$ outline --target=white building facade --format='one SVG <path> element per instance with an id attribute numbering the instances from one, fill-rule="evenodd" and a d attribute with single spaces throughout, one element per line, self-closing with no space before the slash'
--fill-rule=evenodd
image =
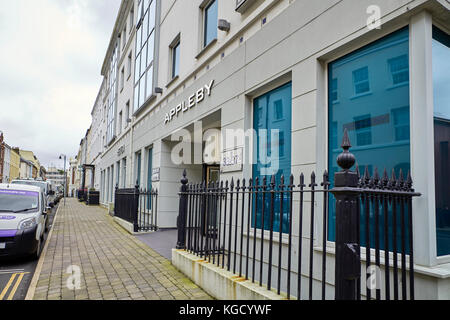
<path id="1" fill-rule="evenodd" d="M 254 148 L 260 140 L 259 129 L 279 131 L 273 142 L 278 152 L 276 175 L 285 175 L 329 171 L 331 178 L 337 170 L 336 158 L 344 129 L 348 130 L 359 165 L 373 172 L 374 168 L 411 172 L 415 189 L 423 195 L 413 201 L 413 211 L 417 297 L 431 299 L 450 298 L 449 188 L 445 182 L 449 179 L 448 145 L 450 114 L 448 70 L 450 58 L 450 3 L 444 0 L 353 1 L 253 0 L 242 1 L 200 0 L 191 1 L 123 0 L 101 72 L 105 80 L 93 111 L 91 159 L 99 173 L 97 185 L 101 193 L 101 203 L 109 208 L 114 201 L 114 188 L 139 186 L 147 189 L 158 188 L 158 223 L 161 228 L 176 228 L 180 182 L 183 169 L 187 169 L 188 181 L 195 182 L 262 177 L 268 159 Z M 191 140 L 181 153 L 180 141 L 186 142 L 187 135 Z M 239 155 L 240 160 L 230 165 L 227 158 Z M 334 249 L 333 233 L 328 240 L 331 253 Z M 318 232 L 316 243 L 321 243 L 324 235 Z M 323 230 L 319 218 L 314 228 Z M 249 131 L 257 133 L 246 135 L 238 134 Z M 318 210 L 323 205 L 317 200 Z"/>

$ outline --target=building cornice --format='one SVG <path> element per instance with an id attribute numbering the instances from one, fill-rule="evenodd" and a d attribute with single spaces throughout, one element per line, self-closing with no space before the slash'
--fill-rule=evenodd
<path id="1" fill-rule="evenodd" d="M 110 58 L 115 45 L 116 39 L 117 41 L 117 36 L 121 31 L 121 27 L 125 18 L 125 23 L 126 21 L 126 14 L 125 14 L 128 10 L 129 4 L 135 2 L 132 0 L 122 0 L 122 2 L 118 13 L 110 40 L 106 55 L 104 59 L 103 64 L 101 70 L 101 75 L 105 76 L 107 69 L 108 64 L 109 66 L 109 58 Z"/>

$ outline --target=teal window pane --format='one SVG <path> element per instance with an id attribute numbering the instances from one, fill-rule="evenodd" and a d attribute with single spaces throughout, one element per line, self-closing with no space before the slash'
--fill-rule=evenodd
<path id="1" fill-rule="evenodd" d="M 152 189 L 152 172 L 153 168 L 152 164 L 153 156 L 153 149 L 151 148 L 149 149 L 148 150 L 148 156 L 147 154 L 148 159 L 147 186 L 147 190 L 150 192 Z M 148 196 L 147 201 L 147 207 L 150 211 L 152 208 L 152 201 L 151 196 Z"/>
<path id="2" fill-rule="evenodd" d="M 392 77 L 393 85 L 398 85 L 404 83 L 408 83 L 409 81 L 409 66 L 408 55 L 401 55 L 401 56 L 390 59 L 388 61 L 389 66 Z"/>
<path id="3" fill-rule="evenodd" d="M 329 113 L 328 126 L 329 130 L 328 143 L 328 165 L 331 187 L 334 185 L 334 175 L 339 169 L 336 163 L 336 158 L 342 151 L 340 145 L 342 141 L 344 129 L 347 129 L 352 145 L 351 151 L 355 156 L 362 172 L 366 166 L 372 175 L 376 167 L 382 173 L 385 167 L 390 172 L 394 170 L 397 178 L 401 168 L 405 177 L 410 168 L 410 128 L 409 85 L 392 86 L 408 80 L 405 75 L 409 73 L 409 36 L 408 29 L 404 28 L 343 57 L 330 63 L 328 67 L 329 91 L 329 100 L 328 107 Z M 331 241 L 335 241 L 335 200 L 331 196 L 329 207 L 329 232 L 328 237 Z M 371 244 L 374 244 L 374 236 L 375 214 L 372 208 L 370 214 L 371 233 Z M 388 211 L 390 248 L 393 246 L 392 212 Z M 385 249 L 384 236 L 384 229 L 380 228 L 381 248 Z M 361 228 L 361 244 L 365 246 L 365 237 L 364 228 Z M 364 210 L 361 210 L 361 227 L 365 226 L 365 219 Z M 379 210 L 380 225 L 384 224 L 383 210 Z M 397 232 L 399 245 L 401 232 Z M 338 95 L 339 103 L 333 103 Z"/>
<path id="4" fill-rule="evenodd" d="M 369 91 L 370 91 L 369 80 L 369 74 L 368 67 L 364 67 L 353 71 L 353 78 L 355 95 L 357 95 L 365 93 Z"/>
<path id="5" fill-rule="evenodd" d="M 450 255 L 450 189 L 448 186 L 450 179 L 450 151 L 449 147 L 450 143 L 450 36 L 434 26 L 433 31 L 432 51 L 433 71 L 434 105 L 434 138 L 435 172 L 435 195 L 436 217 L 437 256 Z"/>
<path id="6" fill-rule="evenodd" d="M 140 185 L 140 181 L 141 165 L 141 153 L 137 153 L 139 154 L 136 154 L 136 181 L 137 185 Z"/>
<path id="7" fill-rule="evenodd" d="M 285 178 L 285 185 L 288 180 L 291 173 L 291 125 L 292 103 L 292 84 L 288 83 L 266 94 L 254 99 L 254 114 L 253 119 L 256 136 L 256 142 L 253 146 L 253 153 L 255 157 L 253 168 L 253 177 L 254 181 L 258 176 L 261 185 L 265 176 L 267 180 L 267 185 L 270 183 L 272 175 L 275 175 L 276 181 L 276 185 L 280 184 L 282 174 Z M 256 206 L 256 201 L 258 201 L 256 214 L 253 218 L 252 225 L 258 228 L 270 229 L 270 209 L 271 201 L 270 196 L 266 196 L 264 203 L 262 194 L 259 194 L 252 205 Z M 280 231 L 280 212 L 281 198 L 278 194 L 274 200 L 274 212 L 273 231 Z M 283 196 L 283 215 L 282 232 L 287 233 L 289 230 L 289 202 L 287 198 Z M 262 214 L 264 206 L 264 218 Z"/>
<path id="8" fill-rule="evenodd" d="M 337 79 L 332 79 L 331 81 L 330 94 L 330 98 L 332 102 L 336 102 L 338 99 L 338 84 Z"/>
<path id="9" fill-rule="evenodd" d="M 407 107 L 403 107 L 401 108 L 397 108 L 392 110 L 392 116 L 394 124 L 395 132 L 395 140 L 397 141 L 408 140 L 410 139 L 410 130 L 409 125 L 410 121 L 409 112 L 409 108 Z"/>
<path id="10" fill-rule="evenodd" d="M 217 38 L 218 8 L 218 1 L 214 0 L 205 8 L 204 25 L 204 46 L 208 45 L 211 41 Z"/>

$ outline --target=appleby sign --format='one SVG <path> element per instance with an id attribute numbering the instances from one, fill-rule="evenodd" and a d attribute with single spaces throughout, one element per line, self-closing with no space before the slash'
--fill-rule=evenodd
<path id="1" fill-rule="evenodd" d="M 169 111 L 165 116 L 164 121 L 164 125 L 172 121 L 174 117 L 178 117 L 180 115 L 194 107 L 198 104 L 202 102 L 206 97 L 211 95 L 211 90 L 214 83 L 214 79 L 210 83 L 197 90 L 196 92 L 189 96 L 188 100 L 183 101 Z"/>

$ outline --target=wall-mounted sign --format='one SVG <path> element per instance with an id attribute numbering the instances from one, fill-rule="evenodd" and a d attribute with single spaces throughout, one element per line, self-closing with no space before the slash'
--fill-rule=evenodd
<path id="1" fill-rule="evenodd" d="M 221 172 L 225 173 L 228 172 L 242 171 L 243 169 L 243 149 L 242 147 L 238 147 L 233 149 L 227 150 L 222 153 L 221 168 Z"/>
<path id="2" fill-rule="evenodd" d="M 183 101 L 175 107 L 170 110 L 165 116 L 164 121 L 164 125 L 172 121 L 174 117 L 177 117 L 187 111 L 194 107 L 205 99 L 206 96 L 210 96 L 212 87 L 214 83 L 214 80 L 212 80 L 209 85 L 205 85 L 205 86 L 199 89 L 194 93 L 185 101 Z"/>
<path id="3" fill-rule="evenodd" d="M 152 171 L 152 182 L 156 182 L 160 181 L 160 168 L 154 168 Z"/>
<path id="4" fill-rule="evenodd" d="M 120 156 L 125 153 L 125 146 L 122 146 L 118 149 L 117 154 L 119 156 Z"/>

